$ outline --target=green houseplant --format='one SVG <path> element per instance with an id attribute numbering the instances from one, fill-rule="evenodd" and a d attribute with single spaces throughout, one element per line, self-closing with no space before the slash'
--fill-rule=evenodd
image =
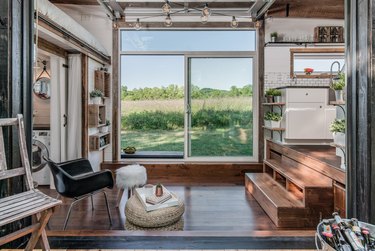
<path id="1" fill-rule="evenodd" d="M 343 97 L 343 93 L 345 86 L 345 74 L 343 73 L 339 73 L 337 77 L 333 79 L 331 84 L 331 88 L 335 91 L 336 101 L 341 102 L 345 101 L 344 100 Z"/>
<path id="2" fill-rule="evenodd" d="M 273 103 L 274 91 L 276 90 L 271 88 L 267 90 L 266 89 L 265 95 L 267 104 L 268 103 Z"/>
<path id="3" fill-rule="evenodd" d="M 90 96 L 92 100 L 93 104 L 100 104 L 102 103 L 102 99 L 104 96 L 104 95 L 102 91 L 98 89 L 94 89 L 94 90 L 90 92 Z"/>
<path id="4" fill-rule="evenodd" d="M 274 128 L 280 128 L 281 121 L 282 117 L 279 113 L 273 112 L 269 111 L 271 112 L 267 112 L 264 117 L 265 122 L 265 126 L 267 127 Z"/>
<path id="5" fill-rule="evenodd" d="M 273 95 L 273 99 L 275 103 L 280 103 L 281 101 L 281 97 L 282 93 L 281 90 L 275 89 L 274 88 Z"/>
<path id="6" fill-rule="evenodd" d="M 273 32 L 270 34 L 271 40 L 271 42 L 276 42 L 278 35 L 278 33 L 277 32 Z"/>
<path id="7" fill-rule="evenodd" d="M 334 143 L 338 145 L 345 146 L 345 133 L 346 127 L 345 120 L 335 119 L 331 125 L 330 128 L 330 130 L 333 134 Z"/>

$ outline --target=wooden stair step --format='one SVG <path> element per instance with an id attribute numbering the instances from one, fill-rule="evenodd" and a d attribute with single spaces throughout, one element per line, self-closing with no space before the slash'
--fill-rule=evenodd
<path id="1" fill-rule="evenodd" d="M 291 224 L 294 227 L 305 227 L 306 224 L 304 219 L 306 211 L 302 202 L 297 199 L 294 195 L 289 192 L 267 174 L 265 173 L 246 173 L 245 178 L 245 185 L 248 192 L 250 192 L 277 227 L 290 227 Z"/>
<path id="2" fill-rule="evenodd" d="M 328 188 L 332 187 L 332 180 L 329 178 L 307 167 L 303 167 L 303 166 L 297 163 L 293 164 L 291 161 L 287 161 L 272 159 L 264 160 L 264 164 L 270 167 L 276 171 L 284 177 L 302 189 L 307 188 L 324 188 L 328 187 Z"/>

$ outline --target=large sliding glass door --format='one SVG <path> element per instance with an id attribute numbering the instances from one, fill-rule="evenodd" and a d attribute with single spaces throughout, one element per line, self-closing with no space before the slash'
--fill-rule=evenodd
<path id="1" fill-rule="evenodd" d="M 187 109 L 187 116 L 188 126 L 187 130 L 188 136 L 187 146 L 188 150 L 188 157 L 222 157 L 253 156 L 253 59 L 248 57 L 193 57 L 188 59 L 188 85 L 189 95 Z"/>

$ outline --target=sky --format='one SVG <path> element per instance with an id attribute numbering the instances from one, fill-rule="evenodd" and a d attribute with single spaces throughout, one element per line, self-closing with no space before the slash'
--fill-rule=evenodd
<path id="1" fill-rule="evenodd" d="M 148 51 L 247 51 L 255 50 L 255 33 L 250 31 L 138 31 L 124 31 L 122 34 L 122 50 L 147 52 Z M 167 86 L 173 84 L 183 86 L 185 80 L 184 63 L 184 55 L 121 55 L 121 84 L 127 86 L 129 90 L 136 88 Z M 192 58 L 190 66 L 190 75 L 191 83 L 202 88 L 212 88 L 224 90 L 229 90 L 231 86 L 244 87 L 242 86 L 252 84 L 253 74 L 253 66 L 251 58 Z"/>

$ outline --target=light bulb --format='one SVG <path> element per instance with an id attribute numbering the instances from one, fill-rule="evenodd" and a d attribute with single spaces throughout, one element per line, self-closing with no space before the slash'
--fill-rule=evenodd
<path id="1" fill-rule="evenodd" d="M 207 2 L 205 6 L 202 10 L 202 14 L 203 16 L 207 16 L 207 17 L 211 15 L 211 11 L 208 7 L 208 6 Z"/>
<path id="2" fill-rule="evenodd" d="M 164 14 L 169 14 L 171 11 L 171 7 L 169 3 L 169 1 L 166 1 L 164 5 L 162 6 L 162 10 Z"/>
<path id="3" fill-rule="evenodd" d="M 201 18 L 201 22 L 202 24 L 206 24 L 208 21 L 208 16 L 202 15 Z"/>
<path id="4" fill-rule="evenodd" d="M 232 17 L 231 26 L 233 28 L 237 28 L 238 26 L 238 22 L 235 17 L 235 16 Z"/>
<path id="5" fill-rule="evenodd" d="M 170 15 L 171 14 L 168 14 L 165 20 L 165 26 L 168 27 L 172 26 L 173 23 L 171 18 Z"/>
<path id="6" fill-rule="evenodd" d="M 137 18 L 135 25 L 134 23 L 134 27 L 136 30 L 140 30 L 141 28 L 141 24 L 139 20 L 139 18 Z"/>
<path id="7" fill-rule="evenodd" d="M 113 21 L 113 27 L 114 29 L 118 29 L 118 22 L 117 21 Z"/>

